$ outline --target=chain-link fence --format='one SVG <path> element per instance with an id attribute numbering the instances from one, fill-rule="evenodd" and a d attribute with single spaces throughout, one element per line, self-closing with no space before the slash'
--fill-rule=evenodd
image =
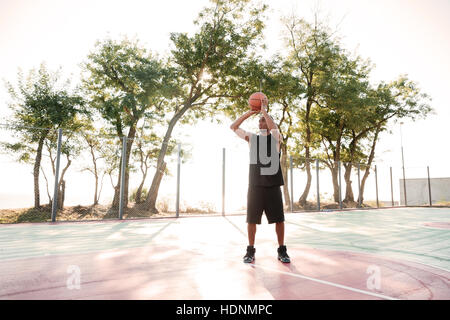
<path id="1" fill-rule="evenodd" d="M 1 125 L 0 152 L 1 175 L 3 181 L 0 185 L 0 223 L 125 219 L 214 214 L 238 214 L 246 212 L 249 159 L 249 146 L 237 139 L 235 144 L 220 145 L 208 143 L 194 144 L 172 141 L 168 145 L 165 157 L 158 160 L 161 143 L 154 139 L 141 137 L 132 139 L 104 134 L 20 127 Z M 322 211 L 355 208 L 374 208 L 404 206 L 444 206 L 450 204 L 450 175 L 445 167 L 407 167 L 391 166 L 378 162 L 371 165 L 327 160 L 296 158 L 288 155 L 282 163 L 285 185 L 281 187 L 286 211 Z"/>

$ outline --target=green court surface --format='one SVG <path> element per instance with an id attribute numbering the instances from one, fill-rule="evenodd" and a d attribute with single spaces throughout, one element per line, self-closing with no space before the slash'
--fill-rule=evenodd
<path id="1" fill-rule="evenodd" d="M 180 245 L 196 247 L 202 243 L 211 246 L 233 245 L 240 253 L 246 246 L 246 233 L 245 216 L 229 216 L 225 217 L 200 217 L 172 219 L 157 219 L 78 223 L 36 224 L 4 225 L 0 227 L 0 260 L 19 259 L 52 255 L 76 254 L 117 249 L 134 248 L 160 244 L 175 244 L 182 241 Z M 291 246 L 304 246 L 334 250 L 369 253 L 426 264 L 446 270 L 450 270 L 450 229 L 429 227 L 425 224 L 431 222 L 450 222 L 450 208 L 397 208 L 375 210 L 286 214 L 286 245 Z M 258 228 L 256 239 L 257 246 L 276 245 L 276 240 L 274 230 L 263 217 L 263 222 Z M 218 233 L 214 230 L 218 227 L 228 232 Z M 173 232 L 178 238 L 170 236 Z"/>

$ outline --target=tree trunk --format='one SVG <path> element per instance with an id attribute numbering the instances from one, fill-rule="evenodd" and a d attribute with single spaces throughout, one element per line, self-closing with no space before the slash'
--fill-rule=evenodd
<path id="1" fill-rule="evenodd" d="M 357 141 L 363 136 L 363 132 L 357 135 L 356 134 L 354 130 L 352 130 L 352 140 L 350 144 L 349 145 L 350 159 L 349 163 L 345 164 L 344 163 L 345 172 L 344 177 L 346 185 L 346 191 L 344 201 L 345 202 L 349 203 L 350 202 L 354 202 L 354 196 L 352 188 L 351 173 L 353 168 L 353 164 L 355 160 L 355 156 Z"/>
<path id="2" fill-rule="evenodd" d="M 135 204 L 142 203 L 142 199 L 141 198 L 142 192 L 146 178 L 148 169 L 148 167 L 146 167 L 144 172 L 143 175 L 141 182 L 137 190 L 135 202 L 137 203 Z"/>
<path id="3" fill-rule="evenodd" d="M 124 197 L 123 202 L 125 208 L 128 204 L 128 198 L 129 176 L 129 161 L 131 154 L 131 150 L 134 140 L 136 132 L 135 123 L 129 127 L 130 129 L 127 138 L 126 156 L 125 161 L 126 161 L 124 189 Z M 121 173 L 122 167 L 120 164 L 119 171 L 118 180 L 117 184 L 115 188 L 114 199 L 113 197 L 112 207 L 116 209 L 119 207 L 120 197 L 120 193 Z M 121 159 L 122 157 L 124 155 L 121 155 Z"/>
<path id="4" fill-rule="evenodd" d="M 158 212 L 156 208 L 156 204 L 159 186 L 163 177 L 166 166 L 166 162 L 163 162 L 160 169 L 160 173 L 156 172 L 154 178 L 152 185 L 152 187 L 155 186 L 154 188 L 155 192 L 151 192 L 152 190 L 151 188 L 148 194 L 147 193 L 147 198 L 144 204 L 144 208 L 149 208 L 146 206 L 150 205 L 150 207 L 149 211 L 152 212 Z M 156 178 L 157 180 L 154 179 Z"/>
<path id="5" fill-rule="evenodd" d="M 287 155 L 286 145 L 284 142 L 281 147 L 282 154 L 281 155 L 281 161 L 280 166 L 281 164 L 281 169 L 284 181 L 283 190 L 284 198 L 285 202 L 285 206 L 289 207 L 290 205 L 289 180 L 289 163 Z"/>
<path id="6" fill-rule="evenodd" d="M 337 166 L 333 166 L 331 169 L 332 176 L 333 190 L 333 196 L 334 202 L 339 203 L 339 187 L 338 174 L 338 170 Z"/>
<path id="7" fill-rule="evenodd" d="M 65 194 L 65 189 L 66 185 L 65 180 L 61 180 L 60 191 L 59 189 L 58 196 L 58 201 L 57 206 L 58 210 L 63 210 L 64 206 Z"/>
<path id="8" fill-rule="evenodd" d="M 98 180 L 99 180 L 98 176 L 97 163 L 96 164 L 97 158 L 96 160 L 94 149 L 92 144 L 90 144 L 90 150 L 93 164 L 94 168 L 95 183 L 94 200 L 93 204 L 94 206 L 98 204 L 99 197 L 98 192 Z"/>
<path id="9" fill-rule="evenodd" d="M 57 208 L 60 210 L 62 210 L 64 206 L 65 194 L 65 189 L 66 183 L 64 179 L 65 174 L 70 166 L 71 165 L 71 161 L 68 155 L 67 158 L 67 163 L 63 170 L 62 170 L 60 179 L 58 183 L 59 192 L 58 193 L 58 197 Z"/>
<path id="10" fill-rule="evenodd" d="M 342 142 L 341 141 L 342 136 L 343 132 L 343 128 L 344 124 L 340 120 L 339 124 L 335 124 L 340 127 L 340 131 L 338 136 L 336 140 L 336 145 L 333 151 L 333 161 L 328 162 L 328 166 L 330 170 L 332 175 L 333 193 L 333 198 L 336 203 L 339 203 L 339 187 L 340 189 L 339 180 L 339 168 L 338 164 L 340 164 L 340 154 Z M 332 147 L 332 143 L 331 138 L 327 138 L 330 144 Z"/>
<path id="11" fill-rule="evenodd" d="M 312 103 L 312 99 L 308 98 L 306 106 L 305 122 L 306 126 L 306 130 L 305 153 L 306 158 L 305 163 L 305 168 L 307 175 L 307 180 L 305 188 L 302 194 L 299 199 L 299 206 L 305 206 L 308 195 L 310 190 L 312 178 L 311 172 L 310 161 L 310 152 L 311 136 L 311 132 L 309 120 L 309 116 L 311 111 Z"/>
<path id="12" fill-rule="evenodd" d="M 306 205 L 306 201 L 310 190 L 312 178 L 311 170 L 310 165 L 310 158 L 309 147 L 307 147 L 306 153 L 305 169 L 307 174 L 307 180 L 305 188 L 299 200 L 299 202 L 300 206 L 304 206 Z"/>
<path id="13" fill-rule="evenodd" d="M 52 205 L 52 200 L 49 190 L 49 185 L 48 180 L 44 171 L 42 167 L 41 166 L 41 170 L 44 178 L 46 182 L 46 186 L 47 194 L 49 201 L 49 206 L 51 209 Z"/>
<path id="14" fill-rule="evenodd" d="M 169 123 L 169 125 L 165 134 L 160 152 L 159 152 L 155 175 L 154 175 L 151 186 L 147 195 L 147 198 L 144 204 L 142 205 L 143 209 L 149 211 L 153 213 L 158 213 L 158 210 L 156 208 L 156 202 L 160 185 L 164 172 L 166 165 L 164 161 L 165 156 L 167 151 L 169 141 L 173 130 L 176 124 L 186 111 L 191 107 L 187 102 L 180 111 L 176 113 Z"/>
<path id="15" fill-rule="evenodd" d="M 357 200 L 360 201 L 361 204 L 363 204 L 364 198 L 364 193 L 365 183 L 370 173 L 370 167 L 368 166 L 365 171 L 363 177 L 361 181 L 361 193 L 360 198 L 362 198 Z"/>
<path id="16" fill-rule="evenodd" d="M 94 206 L 98 204 L 98 175 L 96 171 L 95 176 L 95 187 L 94 198 L 94 202 L 93 204 Z"/>
<path id="17" fill-rule="evenodd" d="M 352 188 L 351 173 L 353 167 L 351 162 L 346 164 L 344 164 L 345 171 L 344 176 L 344 178 L 346 185 L 345 197 L 343 201 L 348 203 L 349 202 L 354 202 L 354 196 Z"/>
<path id="18" fill-rule="evenodd" d="M 370 173 L 370 168 L 374 158 L 376 144 L 380 130 L 381 126 L 380 124 L 379 126 L 377 126 L 372 145 L 371 150 L 366 168 L 361 182 L 361 193 L 360 198 L 362 199 L 358 199 L 362 205 L 364 198 L 364 193 L 365 183 Z"/>
<path id="19" fill-rule="evenodd" d="M 40 208 L 40 199 L 39 182 L 39 178 L 40 168 L 42 157 L 42 153 L 44 141 L 47 135 L 47 130 L 40 138 L 38 142 L 38 147 L 36 152 L 36 156 L 35 160 L 33 173 L 34 179 L 34 208 L 36 209 Z"/>
<path id="20" fill-rule="evenodd" d="M 106 173 L 103 172 L 100 183 L 98 194 L 97 200 L 97 204 L 99 203 L 99 199 L 100 199 L 103 186 L 103 181 Z"/>

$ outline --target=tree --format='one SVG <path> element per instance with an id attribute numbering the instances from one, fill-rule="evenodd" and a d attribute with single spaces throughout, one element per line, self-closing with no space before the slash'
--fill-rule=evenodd
<path id="1" fill-rule="evenodd" d="M 397 79 L 388 83 L 381 82 L 371 93 L 375 103 L 371 107 L 373 111 L 371 119 L 371 134 L 369 138 L 370 151 L 366 158 L 365 169 L 361 184 L 361 198 L 359 201 L 363 202 L 363 196 L 365 183 L 370 173 L 370 169 L 374 159 L 376 146 L 380 133 L 388 129 L 388 121 L 397 121 L 401 119 L 410 119 L 414 121 L 421 118 L 425 118 L 432 110 L 430 105 L 431 99 L 429 95 L 421 91 L 417 83 L 411 80 L 405 75 L 400 75 Z"/>
<path id="2" fill-rule="evenodd" d="M 109 134 L 104 128 L 95 128 L 93 121 L 88 118 L 82 119 L 83 127 L 78 131 L 82 141 L 81 144 L 88 147 L 90 165 L 87 165 L 81 168 L 81 171 L 89 171 L 94 177 L 94 183 L 93 206 L 98 205 L 103 187 L 103 179 L 109 169 L 111 174 L 113 170 L 104 165 L 107 163 L 106 159 L 111 152 L 111 147 L 113 150 L 121 147 L 114 145 L 109 137 L 114 135 Z M 110 156 L 112 163 L 117 163 L 112 159 L 118 159 L 115 154 Z M 112 168 L 116 168 L 113 164 Z"/>
<path id="3" fill-rule="evenodd" d="M 72 160 L 79 155 L 82 149 L 82 143 L 79 136 L 79 132 L 84 126 L 84 121 L 74 117 L 71 122 L 67 123 L 63 132 L 63 139 L 61 145 L 61 155 L 65 157 L 65 164 L 61 171 L 57 182 L 58 186 L 58 190 L 57 209 L 63 209 L 64 205 L 66 185 L 65 175 L 72 163 Z M 56 172 L 57 144 L 58 136 L 57 131 L 51 131 L 45 141 L 45 147 L 47 150 L 54 178 Z M 49 204 L 52 205 L 53 200 L 49 193 Z"/>
<path id="4" fill-rule="evenodd" d="M 159 188 L 166 164 L 164 160 L 173 130 L 178 122 L 185 123 L 208 117 L 214 117 L 216 112 L 219 108 L 221 98 L 228 98 L 230 94 L 221 90 L 221 85 L 232 78 L 240 75 L 235 73 L 244 59 L 248 56 L 250 51 L 261 37 L 264 26 L 262 16 L 267 6 L 252 6 L 248 0 L 234 0 L 230 1 L 212 0 L 212 6 L 204 9 L 199 15 L 195 23 L 200 29 L 191 36 L 185 33 L 172 33 L 170 37 L 174 47 L 170 61 L 175 71 L 176 79 L 180 89 L 180 94 L 169 104 L 165 106 L 167 117 L 167 127 L 158 156 L 156 171 L 152 181 L 146 201 L 143 208 L 152 212 L 158 212 L 155 206 Z"/>
<path id="5" fill-rule="evenodd" d="M 338 164 L 343 163 L 345 170 L 344 177 L 347 187 L 346 198 L 349 202 L 352 197 L 350 174 L 356 155 L 356 144 L 368 129 L 370 112 L 366 107 L 369 101 L 366 97 L 369 86 L 368 78 L 371 67 L 370 63 L 358 57 L 352 58 L 344 49 L 338 49 L 337 53 L 317 78 L 319 93 L 315 102 L 319 110 L 313 113 L 316 117 L 313 131 L 319 134 L 323 147 L 323 152 L 319 156 L 331 171 L 334 190 L 334 201 L 339 202 Z"/>
<path id="6" fill-rule="evenodd" d="M 299 199 L 299 204 L 304 207 L 310 189 L 312 178 L 310 162 L 311 162 L 311 147 L 313 143 L 313 134 L 311 128 L 311 113 L 314 105 L 317 100 L 319 92 L 319 85 L 317 78 L 335 56 L 337 49 L 326 26 L 316 20 L 314 24 L 311 24 L 302 19 L 293 16 L 284 20 L 287 32 L 286 39 L 287 47 L 289 51 L 289 57 L 292 64 L 296 69 L 294 74 L 306 89 L 304 109 L 301 113 L 303 123 L 301 127 L 304 131 L 303 144 L 305 155 L 304 160 L 304 164 L 307 175 L 307 181 L 303 192 Z"/>
<path id="7" fill-rule="evenodd" d="M 83 98 L 74 90 L 70 90 L 70 82 L 61 80 L 60 69 L 54 72 L 47 70 L 45 63 L 42 63 L 37 71 L 35 68 L 30 71 L 25 80 L 21 71 L 18 74 L 18 83 L 16 88 L 8 81 L 6 85 L 12 99 L 9 107 L 13 110 L 12 123 L 11 127 L 15 132 L 19 140 L 18 142 L 9 144 L 4 144 L 3 147 L 10 151 L 19 155 L 19 160 L 28 163 L 33 163 L 34 193 L 34 208 L 40 208 L 39 177 L 43 150 L 46 139 L 58 129 L 68 127 L 74 120 L 77 114 L 85 113 L 84 106 L 85 104 Z"/>
<path id="8" fill-rule="evenodd" d="M 134 139 L 136 135 L 136 126 L 139 120 L 144 118 L 153 119 L 159 119 L 163 116 L 165 111 L 162 107 L 164 100 L 176 92 L 177 88 L 174 82 L 175 78 L 163 61 L 140 46 L 138 42 L 125 39 L 119 42 L 108 39 L 102 42 L 97 42 L 95 50 L 88 55 L 88 61 L 82 66 L 86 72 L 83 78 L 83 83 L 92 106 L 115 132 L 120 139 L 125 136 L 127 137 L 126 162 L 128 164 Z M 121 168 L 119 166 L 119 173 L 112 205 L 116 209 L 119 204 Z M 126 207 L 128 199 L 129 171 L 128 167 L 125 172 L 124 201 Z"/>
<path id="9" fill-rule="evenodd" d="M 145 201 L 142 197 L 145 183 L 148 173 L 149 168 L 156 166 L 156 162 L 162 141 L 162 138 L 154 132 L 148 132 L 149 127 L 150 129 L 153 125 L 144 123 L 138 130 L 135 145 L 136 146 L 132 152 L 134 162 L 137 162 L 142 176 L 141 181 L 136 191 L 136 195 L 134 198 L 135 203 L 139 204 Z M 175 142 L 170 140 L 166 155 L 172 154 L 175 149 Z M 146 197 L 148 191 L 144 192 Z"/>

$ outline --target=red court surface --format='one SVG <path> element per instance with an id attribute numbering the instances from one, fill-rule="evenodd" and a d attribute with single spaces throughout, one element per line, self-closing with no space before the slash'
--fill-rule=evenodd
<path id="1" fill-rule="evenodd" d="M 0 226 L 0 233 L 13 234 L 10 246 L 3 247 L 0 262 L 0 299 L 239 299 L 405 299 L 450 299 L 450 272 L 443 268 L 405 258 L 400 254 L 396 257 L 379 251 L 375 253 L 358 250 L 356 241 L 354 250 L 338 250 L 331 248 L 336 241 L 337 231 L 328 228 L 330 249 L 319 242 L 328 237 L 314 239 L 318 245 L 302 244 L 296 236 L 304 229 L 298 229 L 302 223 L 317 230 L 307 238 L 322 231 L 316 216 L 287 214 L 286 233 L 288 252 L 293 263 L 283 264 L 277 260 L 275 235 L 273 225 L 262 224 L 257 231 L 256 260 L 253 264 L 242 264 L 246 244 L 245 231 L 245 216 L 167 219 L 98 223 L 76 223 Z M 73 265 L 79 270 L 79 288 L 73 288 Z M 449 237 L 448 230 L 439 230 L 437 236 Z M 341 237 L 359 241 L 352 232 Z M 340 218 L 329 215 L 326 221 Z M 429 228 L 424 227 L 426 232 L 435 232 Z"/>
<path id="2" fill-rule="evenodd" d="M 450 229 L 450 222 L 428 222 L 430 223 L 426 223 L 423 225 L 433 228 Z"/>

